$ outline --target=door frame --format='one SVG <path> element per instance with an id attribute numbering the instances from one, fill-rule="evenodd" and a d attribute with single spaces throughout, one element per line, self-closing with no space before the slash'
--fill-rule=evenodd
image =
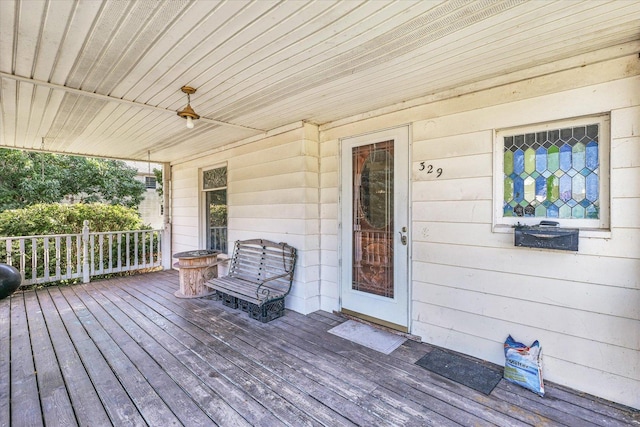
<path id="1" fill-rule="evenodd" d="M 411 124 L 401 125 L 355 135 L 346 136 L 339 139 L 338 154 L 339 175 L 338 192 L 338 252 L 339 256 L 338 265 L 338 295 L 340 311 L 346 314 L 403 332 L 410 333 L 412 328 L 412 253 L 411 222 L 412 218 L 411 203 L 412 198 L 411 189 L 412 142 L 411 137 Z M 344 283 L 345 265 L 342 261 L 346 257 L 351 257 L 352 247 L 345 247 L 343 235 L 344 230 L 343 217 L 344 203 L 351 205 L 353 201 L 345 199 L 345 185 L 351 185 L 351 176 L 343 169 L 343 149 L 345 141 L 370 136 L 377 139 L 385 138 L 384 133 L 406 132 L 407 143 L 406 174 L 406 194 L 407 198 L 405 207 L 407 220 L 407 230 L 406 263 L 404 267 L 406 274 L 406 305 L 405 310 L 407 326 L 397 324 L 373 317 L 363 313 L 358 313 L 343 307 L 343 286 L 351 286 L 347 283 Z M 350 223 L 345 226 L 350 228 Z"/>

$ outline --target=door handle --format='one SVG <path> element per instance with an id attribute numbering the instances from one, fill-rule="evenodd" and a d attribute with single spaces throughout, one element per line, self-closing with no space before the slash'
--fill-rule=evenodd
<path id="1" fill-rule="evenodd" d="M 401 243 L 405 246 L 407 245 L 407 236 L 405 233 L 407 232 L 407 228 L 406 227 L 402 227 L 402 231 L 399 231 Z"/>

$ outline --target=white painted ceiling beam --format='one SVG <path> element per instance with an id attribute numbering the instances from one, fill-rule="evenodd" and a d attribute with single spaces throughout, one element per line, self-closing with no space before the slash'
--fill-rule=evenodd
<path id="1" fill-rule="evenodd" d="M 4 78 L 21 82 L 29 83 L 38 86 L 46 87 L 55 90 L 59 90 L 84 97 L 122 104 L 140 108 L 158 111 L 165 113 L 170 113 L 177 114 L 177 112 L 166 108 L 156 106 L 100 94 L 72 88 L 52 83 L 45 82 L 2 72 L 0 72 L 0 78 Z M 263 133 L 267 131 L 263 129 L 259 129 L 200 116 L 200 121 L 212 124 L 231 127 Z"/>

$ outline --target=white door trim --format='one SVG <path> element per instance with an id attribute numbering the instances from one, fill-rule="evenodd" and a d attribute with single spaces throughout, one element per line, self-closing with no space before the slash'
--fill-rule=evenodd
<path id="1" fill-rule="evenodd" d="M 411 324 L 411 244 L 410 221 L 411 217 L 410 204 L 410 153 L 411 149 L 410 126 L 406 125 L 349 137 L 341 138 L 339 142 L 339 208 L 338 244 L 340 257 L 338 266 L 339 280 L 339 301 L 340 309 L 348 313 L 352 312 L 348 306 L 349 302 L 345 306 L 345 296 L 350 297 L 344 292 L 350 292 L 352 244 L 352 237 L 347 236 L 352 231 L 350 215 L 352 200 L 352 194 L 350 169 L 351 155 L 346 152 L 353 147 L 367 145 L 392 139 L 396 141 L 394 150 L 395 168 L 400 175 L 396 175 L 396 182 L 404 182 L 404 190 L 400 192 L 401 199 L 394 201 L 394 211 L 402 210 L 402 215 L 394 215 L 395 220 L 394 255 L 399 244 L 400 236 L 397 232 L 400 227 L 407 227 L 406 235 L 408 240 L 407 244 L 399 254 L 400 258 L 396 258 L 394 270 L 398 270 L 401 284 L 399 293 L 394 299 L 402 312 L 401 316 L 391 316 L 391 320 L 374 316 L 369 316 L 365 313 L 358 313 L 371 320 L 378 320 L 409 333 Z M 375 300 L 377 296 L 372 296 L 371 301 Z"/>

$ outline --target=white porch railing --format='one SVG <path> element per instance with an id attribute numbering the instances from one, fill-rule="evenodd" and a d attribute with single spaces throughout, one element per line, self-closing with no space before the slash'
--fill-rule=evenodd
<path id="1" fill-rule="evenodd" d="M 22 286 L 75 279 L 81 279 L 85 283 L 89 282 L 91 277 L 108 274 L 154 268 L 163 266 L 161 249 L 163 230 L 146 230 L 103 232 L 91 232 L 86 221 L 81 234 L 72 234 L 8 237 L 0 237 L 0 261 L 18 268 L 22 277 Z"/>

